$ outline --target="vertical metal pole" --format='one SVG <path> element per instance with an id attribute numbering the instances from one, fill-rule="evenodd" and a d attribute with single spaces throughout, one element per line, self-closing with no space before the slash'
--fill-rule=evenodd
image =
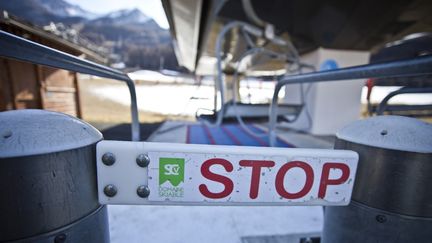
<path id="1" fill-rule="evenodd" d="M 130 93 L 131 99 L 131 114 L 132 124 L 131 131 L 132 141 L 140 141 L 140 132 L 139 117 L 137 105 L 137 101 L 135 85 L 133 79 L 128 79 L 130 80 L 126 81 Z"/>

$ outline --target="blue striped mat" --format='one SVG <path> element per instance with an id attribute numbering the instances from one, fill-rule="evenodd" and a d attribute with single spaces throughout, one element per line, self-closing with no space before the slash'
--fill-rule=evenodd
<path id="1" fill-rule="evenodd" d="M 237 124 L 231 124 L 223 125 L 215 127 L 210 127 L 200 124 L 194 125 L 187 125 L 187 144 L 208 144 L 227 145 L 250 146 L 269 146 L 268 140 L 268 136 L 256 136 L 247 132 L 244 128 Z M 277 147 L 286 147 L 291 148 L 295 146 L 287 142 L 280 138 L 277 138 Z M 247 125 L 250 130 L 258 134 L 264 133 L 264 131 L 260 128 L 251 124 Z"/>

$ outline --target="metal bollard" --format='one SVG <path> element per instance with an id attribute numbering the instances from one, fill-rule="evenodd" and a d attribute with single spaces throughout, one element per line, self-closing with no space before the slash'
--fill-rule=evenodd
<path id="1" fill-rule="evenodd" d="M 95 153 L 95 144 L 102 139 L 102 134 L 90 125 L 73 117 L 59 113 L 40 110 L 19 110 L 0 113 L 0 216 L 0 241 L 52 243 L 73 242 L 109 242 L 109 234 L 107 212 L 106 208 L 98 203 L 97 195 Z"/>
<path id="2" fill-rule="evenodd" d="M 359 153 L 359 161 L 351 205 L 344 207 L 326 207 L 325 212 L 322 242 L 327 243 L 349 242 L 353 243 L 368 242 L 396 243 L 407 242 L 432 242 L 432 125 L 412 118 L 396 116 L 379 116 L 355 122 L 342 129 L 337 135 L 335 148 L 353 150 Z"/>

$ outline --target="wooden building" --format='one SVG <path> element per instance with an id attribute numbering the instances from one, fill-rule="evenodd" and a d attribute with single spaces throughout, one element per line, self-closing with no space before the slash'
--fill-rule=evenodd
<path id="1" fill-rule="evenodd" d="M 77 117 L 81 117 L 81 113 L 78 82 L 76 73 L 68 71 L 5 58 L 0 58 L 0 111 L 19 109 L 43 109 L 61 112 L 72 115 Z M 0 19 L 0 29 L 7 32 L 67 53 L 100 63 L 105 63 L 106 59 L 103 58 L 95 52 L 40 28 L 3 13 Z"/>

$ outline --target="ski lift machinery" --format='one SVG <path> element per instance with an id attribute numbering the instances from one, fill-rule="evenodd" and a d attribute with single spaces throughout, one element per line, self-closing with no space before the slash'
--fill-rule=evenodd
<path id="1" fill-rule="evenodd" d="M 4 197 L 0 204 L 0 210 L 4 218 L 0 225 L 5 231 L 0 236 L 0 241 L 22 240 L 46 242 L 109 242 L 106 204 L 156 205 L 228 205 L 302 205 L 326 205 L 322 242 L 369 242 L 375 240 L 382 242 L 427 242 L 431 240 L 432 224 L 432 194 L 428 188 L 432 181 L 429 174 L 432 170 L 432 125 L 414 119 L 394 116 L 380 116 L 354 122 L 338 132 L 334 149 L 306 149 L 157 143 L 139 141 L 139 127 L 134 84 L 126 74 L 69 55 L 1 31 L 0 36 L 0 56 L 125 81 L 131 93 L 132 129 L 132 142 L 106 141 L 97 130 L 85 122 L 63 114 L 37 110 L 8 111 L 0 113 L 1 140 L 0 145 L 0 181 Z M 278 79 L 269 113 L 269 125 L 270 141 L 274 140 L 277 113 L 278 93 L 283 86 L 295 83 L 310 83 L 365 78 L 414 76 L 432 73 L 432 56 L 425 56 L 412 59 L 365 65 L 326 71 L 284 76 Z M 289 47 L 287 54 L 275 53 L 262 47 L 252 46 L 243 56 L 260 53 L 294 63 L 299 69 L 307 65 L 300 62 L 291 44 L 272 35 L 269 26 L 262 28 L 236 21 L 226 25 L 219 35 L 215 54 L 220 54 L 223 36 L 230 28 L 239 27 L 248 35 L 264 37 L 277 44 Z M 221 61 L 219 57 L 217 85 L 222 103 L 215 123 L 205 123 L 212 126 L 221 124 L 223 119 L 224 84 L 221 75 Z M 250 18 L 255 18 L 249 1 L 242 1 Z M 254 21 L 260 26 L 259 18 Z"/>

